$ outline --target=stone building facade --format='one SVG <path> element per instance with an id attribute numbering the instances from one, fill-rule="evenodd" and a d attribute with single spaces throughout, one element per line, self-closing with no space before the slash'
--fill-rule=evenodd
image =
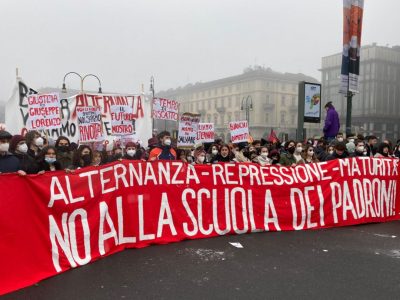
<path id="1" fill-rule="evenodd" d="M 352 132 L 359 133 L 366 135 L 376 135 L 382 139 L 388 138 L 395 140 L 400 138 L 399 130 L 400 128 L 400 46 L 386 47 L 374 44 L 361 47 L 361 56 L 359 86 L 359 93 L 353 97 L 352 122 Z M 343 95 L 338 93 L 340 82 L 340 73 L 342 54 L 338 53 L 322 58 L 322 98 L 331 100 L 339 113 L 343 132 L 345 128 L 347 100 Z"/>
<path id="2" fill-rule="evenodd" d="M 229 141 L 230 137 L 228 127 L 228 122 L 246 120 L 246 98 L 249 115 L 250 134 L 256 139 L 268 136 L 272 128 L 280 135 L 285 133 L 294 138 L 296 134 L 297 121 L 298 85 L 299 81 L 318 82 L 316 79 L 302 74 L 280 73 L 267 68 L 256 66 L 245 69 L 243 74 L 203 83 L 189 84 L 184 87 L 160 92 L 156 96 L 178 100 L 181 104 L 181 112 L 201 113 L 202 122 L 214 123 L 217 136 Z M 166 127 L 170 130 L 176 130 L 177 124 L 173 122 L 168 122 Z M 164 122 L 156 122 L 156 128 L 164 129 Z"/>

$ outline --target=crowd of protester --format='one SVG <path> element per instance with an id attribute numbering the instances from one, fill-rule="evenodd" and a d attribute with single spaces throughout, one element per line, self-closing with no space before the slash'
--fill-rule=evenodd
<path id="1" fill-rule="evenodd" d="M 298 165 L 351 157 L 395 157 L 400 158 L 400 139 L 393 145 L 391 140 L 385 140 L 378 142 L 377 136 L 368 136 L 356 135 L 345 138 L 342 133 L 338 133 L 334 138 L 329 140 L 322 138 L 309 139 L 305 142 L 290 140 L 283 143 L 276 139 L 272 141 L 264 140 L 255 140 L 251 143 L 226 144 L 221 140 L 217 139 L 214 143 L 196 145 L 191 149 L 176 149 L 176 142 L 167 131 L 162 132 L 156 137 L 151 138 L 146 149 L 139 143 L 128 142 L 122 147 L 117 144 L 108 150 L 105 144 L 102 150 L 95 150 L 89 145 L 77 145 L 64 136 L 60 136 L 55 142 L 48 140 L 36 131 L 30 131 L 25 136 L 17 135 L 13 136 L 5 130 L 0 130 L 0 173 L 17 172 L 21 175 L 32 174 L 39 174 L 49 171 L 64 170 L 68 172 L 91 166 L 97 166 L 120 160 L 141 160 L 145 161 L 168 160 L 179 160 L 192 164 L 209 164 L 229 162 L 246 163 L 255 163 L 262 166 L 271 165 L 293 166 Z"/>

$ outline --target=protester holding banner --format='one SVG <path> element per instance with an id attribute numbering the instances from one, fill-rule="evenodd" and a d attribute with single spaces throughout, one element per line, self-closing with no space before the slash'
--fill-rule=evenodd
<path id="1" fill-rule="evenodd" d="M 93 150 L 93 155 L 92 166 L 99 166 L 103 164 L 105 162 L 104 151 L 100 151 L 96 150 L 94 152 Z"/>
<path id="2" fill-rule="evenodd" d="M 284 166 L 295 166 L 297 162 L 296 158 L 294 157 L 295 149 L 295 142 L 293 141 L 289 141 L 287 144 L 286 152 L 282 153 L 281 158 L 280 156 L 280 161 L 279 163 Z"/>
<path id="3" fill-rule="evenodd" d="M 376 146 L 378 142 L 378 140 L 376 136 L 372 135 L 365 138 L 367 139 L 366 150 L 367 151 L 366 156 L 371 157 L 373 157 L 376 153 L 377 151 Z"/>
<path id="4" fill-rule="evenodd" d="M 293 155 L 294 156 L 296 160 L 296 164 L 300 164 L 304 163 L 303 156 L 303 143 L 301 142 L 297 142 L 295 147 L 295 151 Z"/>
<path id="5" fill-rule="evenodd" d="M 143 153 L 138 145 L 132 142 L 128 142 L 125 146 L 125 154 L 123 157 L 123 159 L 132 160 L 141 160 L 143 155 Z"/>
<path id="6" fill-rule="evenodd" d="M 32 158 L 36 158 L 39 154 L 41 149 L 44 145 L 44 139 L 43 139 L 38 131 L 32 130 L 33 131 L 28 131 L 25 136 L 26 141 L 28 148 L 28 152 L 27 152 Z"/>
<path id="7" fill-rule="evenodd" d="M 238 143 L 238 149 L 234 151 L 235 158 L 233 159 L 237 162 L 246 162 L 246 163 L 250 162 L 249 158 L 246 156 L 248 156 L 247 149 L 248 143 L 246 142 L 242 142 Z"/>
<path id="8" fill-rule="evenodd" d="M 172 142 L 170 133 L 168 131 L 164 131 L 160 133 L 158 137 L 159 141 L 159 145 L 152 149 L 149 155 L 149 161 L 162 160 L 175 160 L 177 156 L 175 151 L 171 146 Z"/>
<path id="9" fill-rule="evenodd" d="M 268 156 L 271 161 L 272 166 L 273 165 L 275 165 L 279 164 L 280 160 L 280 154 L 278 150 L 276 149 L 274 149 L 270 151 L 269 156 Z"/>
<path id="10" fill-rule="evenodd" d="M 194 155 L 194 157 L 195 159 L 193 164 L 196 165 L 202 164 L 206 164 L 206 152 L 203 147 L 199 147 L 199 148 L 195 150 Z"/>
<path id="11" fill-rule="evenodd" d="M 304 163 L 306 164 L 319 162 L 319 161 L 315 153 L 313 145 L 307 144 L 305 148 L 305 150 L 302 155 Z"/>
<path id="12" fill-rule="evenodd" d="M 73 170 L 91 166 L 93 159 L 93 154 L 92 150 L 89 146 L 85 145 L 81 145 L 75 152 L 73 157 L 73 161 L 72 165 L 67 168 L 69 170 Z"/>
<path id="13" fill-rule="evenodd" d="M 222 144 L 221 149 L 220 147 L 220 152 L 215 158 L 210 161 L 212 163 L 220 163 L 233 162 L 234 155 L 231 151 L 231 148 L 226 144 Z"/>
<path id="14" fill-rule="evenodd" d="M 120 160 L 123 158 L 123 151 L 121 146 L 119 145 L 114 145 L 113 149 L 112 150 L 111 154 L 108 158 L 107 162 L 112 162 Z"/>
<path id="15" fill-rule="evenodd" d="M 269 150 L 267 146 L 261 146 L 259 150 L 259 154 L 256 158 L 256 162 L 260 165 L 263 166 L 270 165 L 271 163 L 271 161 L 269 157 L 268 158 L 269 152 Z"/>
<path id="16" fill-rule="evenodd" d="M 66 137 L 64 136 L 60 136 L 56 141 L 55 146 L 57 150 L 57 160 L 60 164 L 62 169 L 65 169 L 72 164 L 73 153 L 74 152 L 70 150 L 70 140 Z"/>
<path id="17" fill-rule="evenodd" d="M 20 164 L 18 158 L 9 152 L 10 142 L 12 136 L 9 132 L 2 130 L 0 132 L 0 173 L 5 173 L 16 172 L 21 169 L 20 168 Z"/>
<path id="18" fill-rule="evenodd" d="M 14 135 L 11 140 L 10 143 L 10 147 L 9 151 L 18 158 L 20 167 L 21 171 L 22 170 L 28 174 L 35 174 L 39 172 L 38 166 L 36 162 L 32 157 L 27 154 L 28 148 L 25 138 L 21 135 Z"/>
<path id="19" fill-rule="evenodd" d="M 219 153 L 219 147 L 218 145 L 214 143 L 209 147 L 208 152 L 206 156 L 207 163 L 208 162 L 210 162 L 214 160 L 214 158 L 216 158 Z"/>
<path id="20" fill-rule="evenodd" d="M 57 151 L 55 147 L 51 146 L 45 146 L 41 151 L 38 156 L 38 165 L 39 171 L 40 173 L 44 173 L 46 171 L 51 171 L 62 170 L 62 166 L 61 165 L 57 160 Z"/>
<path id="21" fill-rule="evenodd" d="M 347 153 L 345 144 L 342 142 L 338 142 L 334 147 L 334 152 L 327 157 L 326 160 L 327 161 L 338 159 L 343 159 L 349 157 L 348 153 Z"/>
<path id="22" fill-rule="evenodd" d="M 380 143 L 378 147 L 377 153 L 374 156 L 374 157 L 381 158 L 389 157 L 390 147 L 388 144 L 384 143 Z"/>

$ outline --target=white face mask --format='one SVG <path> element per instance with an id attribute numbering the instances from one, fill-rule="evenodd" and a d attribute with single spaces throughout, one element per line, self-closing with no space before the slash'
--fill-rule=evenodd
<path id="1" fill-rule="evenodd" d="M 132 157 L 136 154 L 136 150 L 127 150 L 127 155 L 131 156 Z"/>
<path id="2" fill-rule="evenodd" d="M 337 138 L 338 142 L 343 142 L 344 139 L 342 137 L 338 137 L 340 138 Z"/>
<path id="3" fill-rule="evenodd" d="M 19 152 L 23 153 L 27 153 L 28 149 L 27 144 L 24 143 L 24 144 L 18 146 L 17 149 Z"/>
<path id="4" fill-rule="evenodd" d="M 166 139 L 164 142 L 165 145 L 170 146 L 171 144 L 171 139 Z"/>
<path id="5" fill-rule="evenodd" d="M 204 162 L 205 158 L 204 156 L 199 156 L 198 159 L 199 162 L 202 163 Z"/>
<path id="6" fill-rule="evenodd" d="M 261 156 L 264 158 L 268 157 L 268 152 L 261 152 Z"/>
<path id="7" fill-rule="evenodd" d="M 335 152 L 332 150 L 330 151 L 329 152 L 330 156 L 331 155 Z"/>
<path id="8" fill-rule="evenodd" d="M 214 149 L 216 150 L 212 150 L 212 154 L 215 155 L 219 154 L 218 153 L 218 150 Z"/>
<path id="9" fill-rule="evenodd" d="M 357 146 L 357 151 L 361 153 L 364 152 L 364 146 L 359 146 L 358 148 Z"/>
<path id="10" fill-rule="evenodd" d="M 355 140 L 353 139 L 349 139 L 349 140 L 350 143 L 354 143 Z"/>
<path id="11" fill-rule="evenodd" d="M 42 147 L 44 144 L 44 142 L 43 138 L 39 137 L 40 138 L 36 138 L 35 141 L 35 145 L 39 147 Z"/>
<path id="12" fill-rule="evenodd" d="M 303 151 L 303 148 L 301 147 L 297 147 L 296 150 L 299 154 L 300 153 Z"/>
<path id="13" fill-rule="evenodd" d="M 9 148 L 9 143 L 1 143 L 0 146 L 0 152 L 8 152 Z"/>

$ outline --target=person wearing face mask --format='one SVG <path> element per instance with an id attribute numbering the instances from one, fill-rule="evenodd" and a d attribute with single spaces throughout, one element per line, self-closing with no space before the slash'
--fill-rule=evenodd
<path id="1" fill-rule="evenodd" d="M 303 164 L 304 162 L 302 155 L 303 151 L 303 144 L 301 142 L 297 142 L 295 147 L 295 151 L 293 155 L 294 156 L 296 160 L 296 164 Z"/>
<path id="2" fill-rule="evenodd" d="M 34 130 L 32 131 L 28 131 L 25 136 L 27 147 L 28 145 L 28 150 L 27 154 L 31 156 L 32 158 L 36 159 L 40 152 L 40 149 L 43 148 L 44 143 L 44 139 L 41 137 L 39 132 Z"/>
<path id="3" fill-rule="evenodd" d="M 242 142 L 237 144 L 238 146 L 238 151 L 237 149 L 234 153 L 235 156 L 234 161 L 241 163 L 243 162 L 245 163 L 249 163 L 250 161 L 248 158 L 248 153 L 247 149 L 248 143 L 246 142 Z"/>
<path id="4" fill-rule="evenodd" d="M 303 158 L 304 163 L 306 164 L 319 162 L 319 161 L 314 151 L 314 149 L 313 145 L 307 144 L 305 148 L 305 150 L 302 156 Z"/>
<path id="5" fill-rule="evenodd" d="M 38 159 L 39 173 L 43 173 L 46 171 L 51 171 L 62 170 L 61 164 L 57 161 L 56 154 L 57 156 L 57 151 L 55 147 L 51 146 L 47 146 L 42 149 L 38 157 Z"/>
<path id="6" fill-rule="evenodd" d="M 279 164 L 280 160 L 280 154 L 278 150 L 276 149 L 274 149 L 270 151 L 268 156 L 270 160 L 272 165 L 276 165 Z"/>
<path id="7" fill-rule="evenodd" d="M 365 147 L 366 147 L 366 156 L 371 157 L 372 157 L 377 153 L 377 149 L 376 146 L 378 142 L 378 140 L 376 136 L 368 136 L 367 139 L 367 143 Z"/>
<path id="8" fill-rule="evenodd" d="M 373 156 L 376 158 L 385 158 L 390 157 L 390 148 L 389 144 L 385 143 L 380 143 L 378 146 L 378 148 L 377 153 Z"/>
<path id="9" fill-rule="evenodd" d="M 346 145 L 343 143 L 338 143 L 335 145 L 335 149 L 332 155 L 331 153 L 326 159 L 328 161 L 338 159 L 343 159 L 349 157 L 349 156 L 346 150 Z"/>
<path id="10" fill-rule="evenodd" d="M 73 156 L 73 161 L 72 165 L 67 168 L 67 172 L 71 170 L 79 169 L 85 167 L 91 166 L 93 161 L 93 155 L 92 151 L 90 147 L 86 145 L 81 145 L 75 152 Z"/>
<path id="11" fill-rule="evenodd" d="M 268 147 L 264 146 L 262 146 L 259 150 L 259 154 L 256 158 L 254 162 L 257 163 L 262 166 L 269 165 L 272 163 L 269 157 L 269 151 Z"/>
<path id="12" fill-rule="evenodd" d="M 0 173 L 7 173 L 16 172 L 20 170 L 21 170 L 20 165 L 18 158 L 11 153 L 9 152 L 10 142 L 12 135 L 8 132 L 4 130 L 0 130 Z"/>
<path id="13" fill-rule="evenodd" d="M 57 160 L 60 164 L 63 170 L 64 169 L 65 169 L 72 164 L 73 153 L 74 152 L 70 150 L 70 142 L 68 138 L 64 136 L 60 136 L 56 141 L 55 146 L 57 150 Z"/>
<path id="14" fill-rule="evenodd" d="M 160 133 L 158 137 L 159 141 L 159 145 L 156 147 L 152 149 L 149 155 L 149 161 L 164 160 L 176 160 L 177 157 L 176 152 L 171 146 L 172 142 L 170 133 L 166 131 Z"/>
<path id="15" fill-rule="evenodd" d="M 91 165 L 94 166 L 99 166 L 103 164 L 104 160 L 104 153 L 105 152 L 96 150 L 94 151 L 93 152 L 93 160 Z"/>
<path id="16" fill-rule="evenodd" d="M 336 136 L 335 140 L 331 142 L 334 146 L 335 144 L 345 142 L 344 137 L 342 132 L 339 132 Z"/>
<path id="17" fill-rule="evenodd" d="M 128 142 L 125 146 L 125 154 L 123 157 L 123 159 L 132 160 L 140 160 L 142 157 L 142 153 L 140 149 L 136 144 L 132 142 Z"/>
<path id="18" fill-rule="evenodd" d="M 208 152 L 206 156 L 206 160 L 209 162 L 213 161 L 214 157 L 215 159 L 219 153 L 219 146 L 216 144 L 212 144 L 210 148 L 209 146 Z"/>
<path id="19" fill-rule="evenodd" d="M 220 149 L 220 153 L 209 162 L 214 163 L 219 163 L 232 162 L 233 160 L 233 153 L 232 153 L 230 148 L 229 145 L 223 143 Z"/>
<path id="20" fill-rule="evenodd" d="M 194 162 L 193 164 L 196 165 L 202 164 L 206 164 L 206 152 L 203 148 L 199 148 L 195 150 L 194 157 L 195 157 Z"/>
<path id="21" fill-rule="evenodd" d="M 294 155 L 296 148 L 294 143 L 291 142 L 288 145 L 287 149 L 286 147 L 286 153 L 283 153 L 280 158 L 279 164 L 283 166 L 295 166 L 297 162 L 296 157 L 295 159 Z"/>
<path id="22" fill-rule="evenodd" d="M 35 174 L 39 171 L 37 163 L 32 157 L 27 154 L 28 148 L 25 139 L 22 135 L 14 135 L 11 140 L 10 143 L 9 151 L 18 158 L 20 165 L 20 169 L 27 173 L 28 174 Z"/>
<path id="23" fill-rule="evenodd" d="M 350 153 L 350 157 L 362 157 L 366 156 L 366 151 L 364 141 L 360 140 L 357 140 L 355 143 L 355 149 L 353 153 Z"/>

